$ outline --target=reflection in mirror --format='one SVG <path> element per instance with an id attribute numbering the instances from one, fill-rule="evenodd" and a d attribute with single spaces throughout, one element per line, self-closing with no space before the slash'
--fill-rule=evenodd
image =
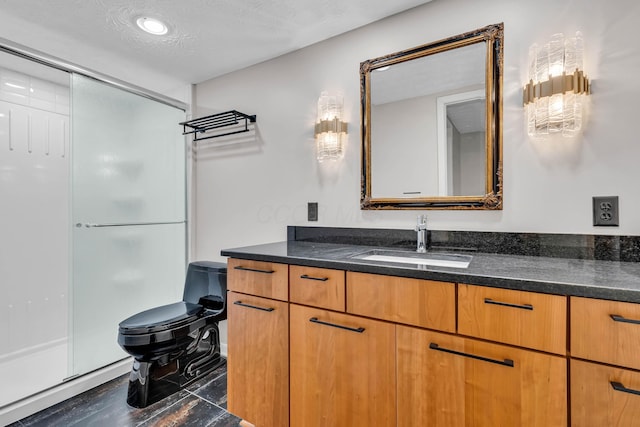
<path id="1" fill-rule="evenodd" d="M 502 24 L 499 24 L 405 51 L 361 63 L 363 151 L 362 164 L 363 169 L 361 205 L 363 209 L 446 208 L 453 209 L 501 209 L 501 100 Z"/>
<path id="2" fill-rule="evenodd" d="M 486 117 L 485 112 L 486 102 L 484 89 L 437 97 L 437 122 L 438 132 L 437 136 L 438 152 L 438 196 L 447 196 L 483 195 L 485 190 L 484 185 L 484 180 L 486 168 L 485 147 L 486 136 L 485 127 Z"/>

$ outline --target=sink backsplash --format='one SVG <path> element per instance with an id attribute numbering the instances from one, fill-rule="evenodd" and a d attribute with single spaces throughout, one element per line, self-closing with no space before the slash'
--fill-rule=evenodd
<path id="1" fill-rule="evenodd" d="M 446 250 L 456 252 L 475 252 L 533 256 L 631 262 L 640 262 L 640 236 L 581 235 L 567 234 L 518 233 L 428 230 L 428 250 Z M 416 249 L 416 232 L 411 229 L 382 229 L 323 227 L 289 226 L 287 230 L 288 240 L 357 245 L 378 246 L 394 248 Z"/>

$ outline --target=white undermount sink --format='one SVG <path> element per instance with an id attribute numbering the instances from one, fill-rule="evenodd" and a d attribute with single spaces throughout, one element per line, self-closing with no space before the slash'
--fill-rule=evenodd
<path id="1" fill-rule="evenodd" d="M 469 255 L 454 254 L 429 252 L 425 253 L 383 250 L 375 249 L 367 252 L 352 256 L 352 258 L 370 261 L 376 261 L 386 263 L 395 263 L 442 267 L 459 268 L 468 268 L 473 256 Z"/>

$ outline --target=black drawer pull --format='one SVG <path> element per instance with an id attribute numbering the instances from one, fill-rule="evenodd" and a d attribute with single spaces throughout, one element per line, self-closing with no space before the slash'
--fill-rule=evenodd
<path id="1" fill-rule="evenodd" d="M 618 391 L 632 394 L 636 395 L 640 395 L 640 391 L 638 390 L 631 389 L 627 388 L 622 384 L 618 382 L 615 382 L 611 381 L 610 383 L 614 390 Z"/>
<path id="2" fill-rule="evenodd" d="M 300 276 L 301 279 L 305 279 L 319 281 L 326 281 L 330 279 L 327 277 L 313 277 L 305 274 Z"/>
<path id="3" fill-rule="evenodd" d="M 255 272 L 269 274 L 271 274 L 275 272 L 274 270 L 265 270 L 249 268 L 247 267 L 237 266 L 233 268 L 237 270 L 238 270 Z"/>
<path id="4" fill-rule="evenodd" d="M 610 316 L 614 321 L 619 322 L 628 323 L 633 324 L 640 325 L 640 320 L 628 319 L 618 315 L 610 315 Z"/>
<path id="5" fill-rule="evenodd" d="M 244 307 L 255 309 L 263 311 L 271 312 L 275 310 L 275 308 L 270 308 L 272 307 L 266 308 L 257 306 L 249 304 L 244 303 L 241 301 L 236 301 L 235 300 L 234 305 L 238 305 Z"/>
<path id="6" fill-rule="evenodd" d="M 533 310 L 533 306 L 529 304 L 520 305 L 516 304 L 507 303 L 493 300 L 489 298 L 485 298 L 484 301 L 485 304 L 490 304 L 509 307 L 514 308 L 524 309 L 527 310 Z"/>
<path id="7" fill-rule="evenodd" d="M 345 326 L 322 321 L 315 317 L 313 317 L 308 320 L 311 322 L 342 329 L 350 331 L 360 333 L 362 333 L 366 330 L 363 327 L 355 328 Z"/>
<path id="8" fill-rule="evenodd" d="M 471 358 L 483 361 L 501 365 L 510 367 L 514 367 L 514 361 L 510 359 L 505 359 L 502 361 L 484 357 L 457 351 L 439 347 L 439 345 L 435 343 L 430 343 L 429 348 L 431 349 L 440 351 L 452 354 Z"/>

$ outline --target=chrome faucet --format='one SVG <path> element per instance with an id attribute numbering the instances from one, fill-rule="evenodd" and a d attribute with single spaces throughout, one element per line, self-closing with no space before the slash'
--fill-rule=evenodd
<path id="1" fill-rule="evenodd" d="M 426 245 L 427 237 L 426 239 L 427 230 L 426 215 L 419 215 L 417 219 L 417 224 L 415 230 L 417 233 L 417 247 L 416 251 L 419 253 L 426 253 Z"/>

